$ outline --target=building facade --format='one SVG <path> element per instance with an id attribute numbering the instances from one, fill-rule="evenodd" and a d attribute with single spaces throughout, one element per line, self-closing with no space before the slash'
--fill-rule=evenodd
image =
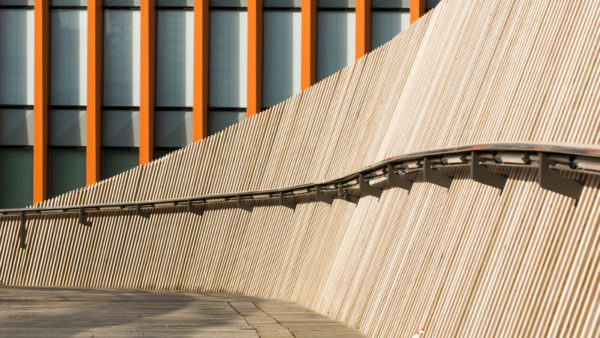
<path id="1" fill-rule="evenodd" d="M 217 132 L 234 123 L 286 99 L 342 68 L 392 38 L 440 1 L 410 0 L 5 0 L 0 0 L 0 208 L 22 207 L 111 176 Z"/>

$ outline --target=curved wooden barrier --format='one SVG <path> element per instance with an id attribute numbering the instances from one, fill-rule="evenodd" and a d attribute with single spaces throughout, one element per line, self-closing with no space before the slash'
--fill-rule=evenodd
<path id="1" fill-rule="evenodd" d="M 134 212 L 137 216 L 148 218 L 154 213 L 190 212 L 202 216 L 206 210 L 229 209 L 235 207 L 251 212 L 255 206 L 280 205 L 294 210 L 298 202 L 324 202 L 331 204 L 336 197 L 356 204 L 360 198 L 366 196 L 380 197 L 384 189 L 401 188 L 410 192 L 413 183 L 418 180 L 449 188 L 453 179 L 451 171 L 466 167 L 470 168 L 470 178 L 477 182 L 503 190 L 508 176 L 494 172 L 499 168 L 533 168 L 537 170 L 537 180 L 540 187 L 578 200 L 583 189 L 582 181 L 565 177 L 559 172 L 568 172 L 589 175 L 600 175 L 600 147 L 582 147 L 541 144 L 506 143 L 473 145 L 407 154 L 387 159 L 348 175 L 324 182 L 303 184 L 285 188 L 237 192 L 158 200 L 77 205 L 43 206 L 9 209 L 0 209 L 0 215 L 8 219 L 19 217 L 21 224 L 19 235 L 22 250 L 25 246 L 27 217 L 44 219 L 53 216 L 78 215 L 80 225 L 93 226 L 89 217 L 102 217 L 103 213 L 118 212 L 129 213 Z"/>
<path id="2" fill-rule="evenodd" d="M 379 197 L 367 196 L 354 203 L 339 198 L 327 203 L 299 203 L 295 209 L 277 205 L 253 205 L 252 213 L 240 208 L 216 208 L 203 214 L 158 212 L 147 219 L 133 212 L 103 212 L 90 227 L 80 226 L 78 219 L 67 215 L 39 215 L 27 222 L 26 249 L 19 249 L 19 218 L 4 217 L 0 229 L 0 279 L 4 284 L 215 291 L 294 301 L 374 336 L 409 336 L 422 327 L 431 336 L 552 336 L 585 335 L 599 331 L 600 315 L 598 296 L 600 244 L 599 176 L 565 172 L 567 180 L 584 182 L 578 201 L 538 185 L 538 168 L 504 167 L 493 172 L 508 176 L 501 194 L 496 187 L 472 180 L 468 167 L 454 169 L 452 184 L 430 172 L 413 184 L 411 190 L 387 189 Z M 39 207 L 109 204 L 172 199 L 298 186 L 310 182 L 325 182 L 348 175 L 393 156 L 469 144 L 524 142 L 595 146 L 600 144 L 599 102 L 600 6 L 590 1 L 454 1 L 446 1 L 389 43 L 295 97 L 226 130 L 165 157 L 96 184 L 44 202 Z"/>

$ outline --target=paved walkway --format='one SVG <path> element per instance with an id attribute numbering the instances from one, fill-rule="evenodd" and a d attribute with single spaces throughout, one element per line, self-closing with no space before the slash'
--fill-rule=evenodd
<path id="1" fill-rule="evenodd" d="M 174 293 L 134 291 L 54 288 L 33 288 L 0 286 L 0 337 L 62 337 L 66 336 L 89 337 L 143 337 L 161 336 L 226 337 L 360 337 L 359 332 L 297 304 L 228 294 L 210 294 Z"/>

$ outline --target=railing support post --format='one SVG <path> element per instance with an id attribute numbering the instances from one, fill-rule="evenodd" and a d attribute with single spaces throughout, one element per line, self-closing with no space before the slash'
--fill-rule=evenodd
<path id="1" fill-rule="evenodd" d="M 579 182 L 562 176 L 550 168 L 551 161 L 547 153 L 539 152 L 539 162 L 538 179 L 539 185 L 543 188 L 572 198 L 576 200 L 579 200 L 581 194 L 584 186 Z"/>
<path id="2" fill-rule="evenodd" d="M 369 182 L 366 179 L 365 175 L 363 174 L 359 174 L 359 189 L 362 195 L 363 194 L 370 195 L 375 197 L 380 198 L 380 197 L 382 193 L 382 189 L 371 186 Z"/>
<path id="3" fill-rule="evenodd" d="M 355 196 L 348 194 L 347 190 L 343 188 L 343 186 L 341 183 L 338 188 L 338 198 L 339 198 L 351 203 L 358 204 L 360 197 Z"/>
<path id="4" fill-rule="evenodd" d="M 253 208 L 253 206 L 249 203 L 248 203 L 243 200 L 241 195 L 238 195 L 237 200 L 237 207 L 246 211 L 251 212 L 252 212 Z"/>
<path id="5" fill-rule="evenodd" d="M 431 161 L 429 158 L 425 158 L 423 167 L 424 169 L 424 177 L 425 181 L 441 186 L 447 189 L 451 189 L 450 188 L 453 178 L 449 176 L 440 173 L 436 170 L 432 168 Z"/>
<path id="6" fill-rule="evenodd" d="M 316 188 L 315 193 L 315 197 L 316 201 L 323 202 L 328 204 L 332 204 L 333 202 L 333 198 L 322 193 L 324 192 L 321 191 L 321 187 L 317 185 Z"/>
<path id="7" fill-rule="evenodd" d="M 285 199 L 282 191 L 279 194 L 279 204 L 290 209 L 295 210 L 296 207 L 296 203 L 288 199 L 288 200 Z"/>
<path id="8" fill-rule="evenodd" d="M 84 208 L 81 208 L 79 212 L 79 223 L 82 225 L 89 227 L 91 227 L 92 223 L 91 221 L 87 220 L 86 214 Z"/>
<path id="9" fill-rule="evenodd" d="M 136 210 L 136 214 L 141 217 L 148 219 L 150 216 L 150 212 L 146 211 L 141 208 L 141 205 L 137 205 Z"/>
<path id="10" fill-rule="evenodd" d="M 507 181 L 507 176 L 490 172 L 488 169 L 480 164 L 479 153 L 475 152 L 471 152 L 471 178 L 475 181 L 487 185 L 500 189 L 501 194 Z"/>
<path id="11" fill-rule="evenodd" d="M 20 244 L 20 248 L 25 250 L 26 246 L 26 232 L 27 234 L 26 225 L 26 219 L 25 214 L 26 213 L 22 212 L 20 218 L 20 228 L 19 232 Z"/>
<path id="12" fill-rule="evenodd" d="M 198 207 L 195 207 L 192 202 L 192 200 L 190 200 L 189 199 L 187 208 L 188 212 L 201 216 L 203 216 L 204 212 L 204 210 Z"/>
<path id="13" fill-rule="evenodd" d="M 406 179 L 405 179 L 400 175 L 396 173 L 395 174 L 395 169 L 393 164 L 388 164 L 387 169 L 387 176 L 389 184 L 393 187 L 397 187 L 408 191 L 410 192 L 411 189 L 413 184 L 413 181 Z"/>

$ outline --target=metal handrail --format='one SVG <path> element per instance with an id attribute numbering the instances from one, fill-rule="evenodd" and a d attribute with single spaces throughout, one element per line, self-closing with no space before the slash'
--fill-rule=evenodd
<path id="1" fill-rule="evenodd" d="M 381 190 L 391 187 L 398 187 L 409 189 L 415 174 L 422 173 L 425 181 L 448 188 L 453 178 L 442 173 L 437 169 L 471 166 L 471 179 L 503 189 L 505 177 L 488 171 L 489 167 L 504 166 L 537 167 L 539 171 L 538 180 L 543 188 L 557 192 L 575 199 L 579 198 L 582 187 L 580 182 L 566 178 L 558 174 L 556 170 L 577 172 L 593 175 L 600 175 L 600 148 L 596 147 L 526 143 L 492 143 L 480 144 L 418 152 L 392 157 L 345 176 L 324 182 L 310 183 L 283 188 L 215 194 L 181 198 L 114 203 L 4 209 L 0 209 L 0 215 L 4 219 L 18 217 L 46 215 L 79 214 L 81 220 L 85 220 L 85 214 L 133 210 L 140 215 L 147 217 L 152 209 L 163 209 L 177 207 L 187 207 L 188 211 L 200 213 L 210 205 L 221 205 L 228 208 L 233 203 L 239 207 L 250 211 L 256 201 L 278 199 L 278 204 L 292 208 L 296 204 L 289 200 L 311 195 L 316 200 L 331 202 L 333 198 L 360 197 L 364 195 L 380 195 Z M 176 212 L 182 208 L 175 208 Z"/>

